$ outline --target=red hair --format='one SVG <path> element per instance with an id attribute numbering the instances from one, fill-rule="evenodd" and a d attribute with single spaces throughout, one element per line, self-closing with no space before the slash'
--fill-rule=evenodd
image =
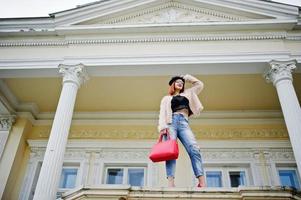
<path id="1" fill-rule="evenodd" d="M 175 89 L 175 81 L 169 86 L 168 93 L 170 95 L 174 95 L 174 94 L 176 90 Z M 180 89 L 180 93 L 184 92 L 184 83 L 183 86 L 181 90 Z"/>

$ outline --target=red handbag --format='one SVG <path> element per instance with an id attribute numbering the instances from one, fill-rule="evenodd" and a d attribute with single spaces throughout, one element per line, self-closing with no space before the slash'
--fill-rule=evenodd
<path id="1" fill-rule="evenodd" d="M 149 157 L 153 162 L 157 162 L 169 160 L 173 160 L 178 158 L 179 152 L 178 144 L 176 139 L 170 139 L 170 136 L 168 132 L 167 134 L 168 140 L 164 141 L 162 141 L 163 135 L 165 134 L 161 134 L 157 143 L 153 146 L 151 151 L 149 155 Z"/>

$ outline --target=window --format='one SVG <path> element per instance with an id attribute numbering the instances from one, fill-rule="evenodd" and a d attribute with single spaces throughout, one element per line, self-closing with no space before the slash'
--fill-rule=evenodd
<path id="1" fill-rule="evenodd" d="M 252 180 L 250 176 L 250 167 L 245 166 L 245 167 L 228 166 L 218 167 L 214 165 L 210 166 L 212 167 L 206 167 L 205 170 L 205 175 L 207 187 L 231 187 L 246 186 L 252 184 Z"/>
<path id="2" fill-rule="evenodd" d="M 79 184 L 77 183 L 79 178 L 78 176 L 79 170 L 79 163 L 64 163 L 62 170 L 59 184 L 59 188 L 57 194 L 57 198 L 60 198 L 63 193 L 71 189 L 76 187 Z"/>
<path id="3" fill-rule="evenodd" d="M 143 186 L 144 184 L 144 169 L 134 168 L 132 169 L 128 169 L 128 184 L 132 185 L 133 186 Z"/>
<path id="4" fill-rule="evenodd" d="M 59 188 L 66 188 L 70 189 L 75 187 L 76 183 L 76 179 L 78 170 L 77 168 L 63 168 L 61 175 L 60 181 Z"/>
<path id="5" fill-rule="evenodd" d="M 124 170 L 120 168 L 115 168 L 117 169 L 112 168 L 114 169 L 108 169 L 107 175 L 107 179 L 106 183 L 109 184 L 122 184 L 123 182 L 124 173 L 123 172 Z"/>
<path id="6" fill-rule="evenodd" d="M 146 169 L 145 167 L 121 167 L 118 166 L 114 167 L 108 167 L 106 168 L 105 183 L 108 184 L 128 184 L 134 186 L 143 186 L 145 185 Z"/>
<path id="7" fill-rule="evenodd" d="M 283 186 L 287 186 L 295 188 L 300 189 L 300 185 L 299 183 L 297 170 L 293 168 L 289 169 L 279 169 L 278 172 L 279 177 L 281 185 Z"/>
<path id="8" fill-rule="evenodd" d="M 229 174 L 230 179 L 230 183 L 231 187 L 237 187 L 241 185 L 241 186 L 245 186 L 246 184 L 246 178 L 245 171 L 230 171 Z"/>
<path id="9" fill-rule="evenodd" d="M 206 173 L 206 177 L 207 187 L 222 187 L 222 172 L 220 171 L 207 171 Z"/>

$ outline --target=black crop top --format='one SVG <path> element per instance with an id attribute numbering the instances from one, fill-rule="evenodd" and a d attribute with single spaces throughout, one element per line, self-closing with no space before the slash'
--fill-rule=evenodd
<path id="1" fill-rule="evenodd" d="M 189 101 L 186 97 L 179 95 L 172 97 L 171 104 L 172 112 L 175 112 L 182 109 L 188 109 L 189 113 L 189 117 L 192 113 L 192 112 L 189 106 Z"/>

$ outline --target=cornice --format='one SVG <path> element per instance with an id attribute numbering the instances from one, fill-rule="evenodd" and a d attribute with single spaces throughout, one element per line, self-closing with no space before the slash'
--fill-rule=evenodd
<path id="1" fill-rule="evenodd" d="M 28 117 L 34 119 L 36 115 L 40 112 L 38 107 L 37 104 L 32 102 L 26 103 L 19 102 L 15 95 L 12 92 L 4 81 L 0 79 L 0 92 L 2 92 L 13 110 L 11 111 L 17 115 L 18 115 L 16 111 L 19 110 L 19 111 L 21 110 L 24 112 L 28 112 L 30 113 L 26 115 L 32 117 Z"/>
<path id="2" fill-rule="evenodd" d="M 208 111 L 202 112 L 202 115 L 198 118 L 194 118 L 190 119 L 191 125 L 253 125 L 276 124 L 284 124 L 284 120 L 281 111 L 263 111 L 265 110 L 257 111 L 245 111 Z M 88 112 L 76 113 L 76 111 L 73 115 L 72 124 L 75 125 L 139 125 L 156 126 L 158 118 L 159 112 Z M 30 120 L 33 125 L 38 126 L 49 126 L 53 123 L 54 113 L 41 113 L 34 116 L 29 112 L 17 112 L 17 116 Z"/>
<path id="3" fill-rule="evenodd" d="M 270 129 L 264 128 L 260 129 L 258 128 L 250 129 L 242 128 L 206 129 L 207 128 L 198 129 L 192 128 L 195 135 L 197 139 L 206 140 L 227 140 L 248 139 L 252 140 L 257 139 L 288 139 L 288 134 L 286 128 L 278 129 Z M 125 129 L 123 130 L 116 129 L 108 130 L 101 130 L 89 129 L 88 127 L 83 129 L 71 129 L 69 134 L 69 138 L 74 139 L 119 139 L 123 140 L 132 139 L 139 139 L 137 140 L 146 139 L 158 139 L 158 133 L 154 130 Z M 39 138 L 48 138 L 50 133 L 50 127 L 45 127 L 32 134 Z"/>
<path id="4" fill-rule="evenodd" d="M 291 146 L 289 140 L 276 140 L 270 139 L 272 140 L 226 140 L 201 140 L 197 143 L 208 151 L 211 149 L 221 149 L 221 148 L 233 150 L 234 149 L 241 149 L 245 150 L 247 148 L 254 149 L 252 150 L 258 151 L 258 149 L 264 149 L 268 148 L 273 152 L 277 152 L 281 151 L 284 152 L 291 151 Z M 151 148 L 154 143 L 154 139 L 148 140 L 95 140 L 90 140 L 82 138 L 81 140 L 75 139 L 68 139 L 67 148 L 73 149 L 76 148 L 91 148 L 96 149 L 94 148 L 117 149 L 135 149 L 139 148 L 140 149 Z M 27 142 L 30 148 L 46 148 L 48 140 L 46 139 L 28 139 Z M 134 141 L 135 145 L 132 145 Z"/>
<path id="5" fill-rule="evenodd" d="M 15 41 L 11 40 L 2 40 L 0 43 L 0 47 L 13 47 L 36 46 L 57 46 L 80 45 L 107 44 L 120 43 L 136 43 L 171 42 L 211 41 L 217 41 L 252 40 L 271 40 L 278 39 L 297 40 L 301 40 L 301 33 L 291 34 L 288 35 L 287 32 L 254 32 L 252 33 L 234 33 L 212 34 L 197 34 L 189 36 L 162 36 L 146 37 L 116 38 L 92 39 L 77 39 L 55 40 L 39 41 L 38 39 L 34 41 L 22 40 Z"/>
<path id="6" fill-rule="evenodd" d="M 273 138 L 282 139 L 286 139 L 288 138 L 288 134 L 286 129 L 285 128 L 281 129 L 239 129 L 234 128 L 236 129 L 210 129 L 208 130 L 204 129 L 196 130 L 195 133 L 197 138 L 200 139 L 252 139 L 266 139 Z"/>
<path id="7" fill-rule="evenodd" d="M 191 199 L 227 199 L 231 200 L 238 199 L 244 199 L 255 200 L 259 199 L 263 200 L 278 199 L 299 199 L 301 192 L 291 188 L 292 187 L 280 186 L 240 186 L 236 188 L 229 188 L 225 187 L 219 188 L 206 188 L 198 189 L 195 187 L 179 187 L 175 188 L 159 187 L 132 187 L 129 185 L 99 186 L 94 185 L 90 186 L 82 186 L 68 192 L 64 193 L 62 197 L 65 199 L 73 199 L 77 198 L 82 199 L 86 198 L 87 199 L 97 198 L 100 199 L 109 196 L 113 199 L 138 199 L 140 200 L 157 199 L 173 200 L 176 199 L 180 200 Z"/>
<path id="8" fill-rule="evenodd" d="M 128 13 L 135 13 L 140 10 L 150 10 L 159 6 L 163 6 L 167 4 L 182 4 L 189 7 L 193 7 L 211 10 L 217 10 L 218 12 L 235 13 L 241 16 L 257 16 L 276 18 L 290 18 L 295 17 L 298 13 L 298 8 L 294 6 L 283 5 L 276 3 L 267 2 L 259 1 L 248 1 L 226 0 L 228 1 L 220 0 L 213 0 L 209 1 L 203 0 L 194 1 L 176 0 L 169 1 L 165 0 L 155 1 L 157 0 L 133 1 L 111 1 L 109 2 L 102 2 L 90 4 L 89 6 L 81 7 L 74 9 L 52 14 L 52 16 L 55 16 L 56 21 L 62 24 L 73 24 L 83 22 L 88 20 L 95 19 L 103 17 L 121 15 L 125 15 Z"/>
<path id="9" fill-rule="evenodd" d="M 107 44 L 122 43 L 151 43 L 158 42 L 162 43 L 169 42 L 186 42 L 209 41 L 225 41 L 248 40 L 273 40 L 277 39 L 294 40 L 301 40 L 301 32 L 294 33 L 290 33 L 283 31 L 278 32 L 262 32 L 240 33 L 222 33 L 218 34 L 216 33 L 208 34 L 196 33 L 192 35 L 176 36 L 165 36 L 143 37 L 138 36 L 129 38 L 123 37 L 115 38 L 101 38 L 103 39 L 95 38 L 88 38 L 59 40 L 53 39 L 41 40 L 37 39 L 33 41 L 34 40 L 30 40 L 22 39 L 17 41 L 11 40 L 4 40 L 0 41 L 0 47 L 10 47 L 45 46 L 57 46 L 80 45 Z"/>

